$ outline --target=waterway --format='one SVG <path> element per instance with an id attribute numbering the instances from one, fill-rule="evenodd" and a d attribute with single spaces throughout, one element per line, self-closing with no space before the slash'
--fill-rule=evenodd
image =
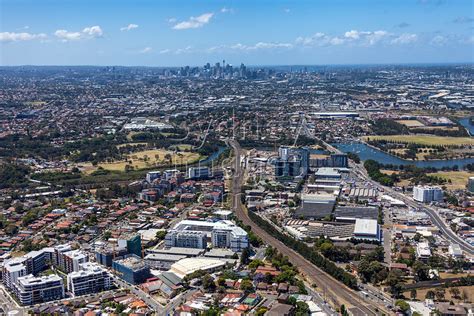
<path id="1" fill-rule="evenodd" d="M 336 143 L 330 144 L 344 152 L 351 152 L 357 154 L 361 160 L 366 160 L 371 159 L 383 164 L 402 165 L 414 165 L 421 168 L 425 167 L 430 167 L 440 169 L 444 167 L 452 168 L 456 165 L 460 168 L 468 164 L 474 164 L 474 158 L 457 159 L 447 160 L 414 161 L 402 159 L 371 147 L 363 143 L 354 142 L 352 143 Z"/>
<path id="2" fill-rule="evenodd" d="M 470 117 L 466 117 L 464 118 L 459 120 L 459 123 L 463 126 L 468 130 L 470 135 L 473 136 L 474 136 L 474 125 L 470 123 Z"/>

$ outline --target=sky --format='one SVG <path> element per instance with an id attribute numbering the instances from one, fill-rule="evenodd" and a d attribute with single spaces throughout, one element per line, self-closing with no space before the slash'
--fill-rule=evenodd
<path id="1" fill-rule="evenodd" d="M 468 0 L 234 0 L 43 0 L 0 0 L 0 65 L 113 65 L 136 66 L 197 66 L 224 60 L 228 63 L 238 65 L 242 62 L 248 65 L 310 65 L 343 64 L 454 63 L 474 62 L 474 0 Z"/>

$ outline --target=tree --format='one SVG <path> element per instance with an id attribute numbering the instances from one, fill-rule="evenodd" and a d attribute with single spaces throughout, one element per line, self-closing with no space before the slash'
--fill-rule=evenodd
<path id="1" fill-rule="evenodd" d="M 241 264 L 245 265 L 246 264 L 249 262 L 250 252 L 248 248 L 244 248 L 242 251 L 240 259 Z"/>
<path id="2" fill-rule="evenodd" d="M 437 300 L 442 301 L 445 299 L 445 290 L 441 288 L 437 288 L 435 291 L 435 295 L 437 299 Z"/>
<path id="3" fill-rule="evenodd" d="M 409 311 L 410 309 L 410 305 L 405 301 L 400 299 L 396 301 L 395 306 L 397 306 L 400 311 L 406 315 Z"/>
<path id="4" fill-rule="evenodd" d="M 155 236 L 158 241 L 160 241 L 164 239 L 165 239 L 167 232 L 164 230 L 160 230 L 162 231 L 158 231 L 156 234 L 156 236 Z"/>
<path id="5" fill-rule="evenodd" d="M 205 290 L 210 292 L 214 292 L 216 287 L 215 283 L 213 279 L 209 274 L 205 274 L 202 278 L 202 285 Z"/>
<path id="6" fill-rule="evenodd" d="M 418 281 L 423 281 L 428 280 L 430 279 L 429 274 L 429 266 L 419 261 L 416 261 L 413 265 L 413 269 L 415 276 L 416 277 Z"/>
<path id="7" fill-rule="evenodd" d="M 435 292 L 431 290 L 428 290 L 425 296 L 426 299 L 434 299 L 435 297 Z"/>
<path id="8" fill-rule="evenodd" d="M 412 289 L 410 292 L 410 296 L 412 300 L 415 300 L 417 297 L 417 293 L 416 289 Z"/>
<path id="9" fill-rule="evenodd" d="M 458 287 L 451 287 L 449 290 L 450 293 L 452 297 L 456 298 L 460 298 L 461 291 L 460 291 Z"/>
<path id="10" fill-rule="evenodd" d="M 296 306 L 295 315 L 298 316 L 308 315 L 309 311 L 309 307 L 308 304 L 302 301 L 298 301 L 297 303 L 296 301 Z"/>
<path id="11" fill-rule="evenodd" d="M 251 281 L 247 279 L 248 280 L 243 280 L 240 285 L 240 289 L 246 293 L 247 294 L 248 294 L 254 291 L 254 289 L 253 285 Z"/>

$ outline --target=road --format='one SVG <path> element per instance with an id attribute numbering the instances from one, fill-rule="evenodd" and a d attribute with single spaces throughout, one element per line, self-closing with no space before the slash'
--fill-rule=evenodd
<path id="1" fill-rule="evenodd" d="M 375 187 L 379 189 L 404 202 L 408 206 L 418 209 L 420 209 L 427 213 L 431 220 L 434 225 L 443 233 L 444 237 L 450 241 L 450 242 L 459 244 L 462 250 L 469 254 L 470 256 L 474 256 L 474 247 L 461 238 L 461 237 L 454 233 L 444 220 L 441 218 L 436 209 L 431 206 L 418 202 L 407 196 L 389 187 L 385 187 L 369 178 L 364 167 L 360 164 L 354 164 L 353 169 L 357 174 L 360 177 L 366 181 L 371 183 Z"/>
<path id="2" fill-rule="evenodd" d="M 456 243 L 460 245 L 461 249 L 471 256 L 474 256 L 474 247 L 452 231 L 452 230 L 440 216 L 435 208 L 419 202 L 415 201 L 411 198 L 389 187 L 383 186 L 377 182 L 373 181 L 367 174 L 365 169 L 362 164 L 353 164 L 353 169 L 357 175 L 377 188 L 381 189 L 385 192 L 390 193 L 393 197 L 401 200 L 409 206 L 422 209 L 430 218 L 433 224 L 438 227 L 446 239 L 453 243 Z M 341 153 L 341 151 L 327 143 L 323 142 L 329 150 L 335 153 Z"/>
<path id="3" fill-rule="evenodd" d="M 373 302 L 366 302 L 358 293 L 339 282 L 319 268 L 314 265 L 305 258 L 269 234 L 264 230 L 255 224 L 249 217 L 246 209 L 243 205 L 240 196 L 243 179 L 244 176 L 241 165 L 241 148 L 238 142 L 230 139 L 229 143 L 233 148 L 235 157 L 234 174 L 232 182 L 232 203 L 235 214 L 245 225 L 249 225 L 254 233 L 260 237 L 265 243 L 279 250 L 283 255 L 288 256 L 293 264 L 309 279 L 325 290 L 334 306 L 337 307 L 344 303 L 348 307 L 355 307 L 359 311 L 355 310 L 354 315 L 377 315 L 377 310 L 382 311 L 386 314 L 390 314 L 383 305 L 379 305 Z"/>
<path id="4" fill-rule="evenodd" d="M 0 307 L 2 311 L 0 311 L 0 315 L 6 315 L 7 312 L 16 310 L 19 313 L 16 315 L 20 316 L 27 315 L 23 307 L 19 306 L 17 302 L 13 299 L 11 295 L 5 288 L 2 283 L 2 285 L 0 285 Z"/>

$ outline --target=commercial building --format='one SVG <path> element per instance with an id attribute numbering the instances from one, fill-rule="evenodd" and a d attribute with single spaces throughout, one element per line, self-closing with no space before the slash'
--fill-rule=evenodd
<path id="1" fill-rule="evenodd" d="M 122 257 L 117 260 L 113 261 L 112 267 L 116 272 L 118 276 L 127 282 L 133 284 L 139 284 L 144 282 L 150 275 L 150 271 L 144 260 L 139 257 L 133 254 Z"/>
<path id="2" fill-rule="evenodd" d="M 434 202 L 443 200 L 443 193 L 442 189 L 438 187 L 424 186 L 415 186 L 413 189 L 413 196 L 414 200 L 421 202 L 426 203 Z"/>
<path id="3" fill-rule="evenodd" d="M 191 167 L 189 168 L 188 169 L 188 178 L 193 179 L 206 179 L 210 177 L 211 176 L 210 169 L 209 167 Z"/>
<path id="4" fill-rule="evenodd" d="M 333 210 L 336 202 L 336 197 L 332 194 L 301 194 L 301 206 L 296 210 L 295 214 L 295 218 L 319 219 L 323 218 L 327 216 L 331 216 Z"/>
<path id="5" fill-rule="evenodd" d="M 321 167 L 320 169 L 319 167 L 315 173 L 316 180 L 317 179 L 328 179 L 339 180 L 341 179 L 341 175 L 338 169 L 325 167 Z"/>
<path id="6" fill-rule="evenodd" d="M 158 254 L 157 254 L 151 253 L 146 255 L 144 259 L 146 264 L 151 268 L 159 270 L 169 270 L 173 264 L 181 260 L 186 258 L 188 256 L 182 255 Z"/>
<path id="7" fill-rule="evenodd" d="M 310 156 L 309 148 L 301 148 L 279 147 L 279 156 L 274 160 L 275 172 L 275 178 L 305 178 L 309 171 Z"/>
<path id="8" fill-rule="evenodd" d="M 22 305 L 29 305 L 41 303 L 53 300 L 63 299 L 64 295 L 64 286 L 62 278 L 56 275 L 52 275 L 37 277 L 30 274 L 25 276 L 19 277 L 15 285 L 14 291 L 19 300 Z"/>
<path id="9" fill-rule="evenodd" d="M 450 256 L 456 259 L 462 258 L 463 257 L 463 253 L 461 248 L 459 244 L 450 244 L 448 248 L 448 253 L 449 251 Z"/>
<path id="10" fill-rule="evenodd" d="M 334 216 L 337 222 L 348 222 L 355 223 L 357 219 L 372 219 L 377 220 L 379 211 L 377 207 L 363 207 L 341 206 L 335 207 Z"/>
<path id="11" fill-rule="evenodd" d="M 67 274 L 67 287 L 69 292 L 76 296 L 85 295 L 99 292 L 110 289 L 112 285 L 111 278 L 107 271 L 102 268 L 97 264 L 90 263 L 84 263 L 80 265 L 80 270 Z"/>
<path id="12" fill-rule="evenodd" d="M 179 261 L 172 265 L 170 271 L 177 275 L 178 277 L 183 278 L 188 275 L 194 272 L 199 270 L 211 273 L 218 270 L 223 268 L 226 264 L 225 261 L 220 260 L 211 258 L 204 258 L 201 257 L 197 258 L 189 258 L 183 259 Z"/>
<path id="13" fill-rule="evenodd" d="M 376 241 L 381 241 L 382 236 L 380 227 L 376 220 L 372 219 L 356 219 L 354 228 L 353 237 L 357 239 L 360 239 Z"/>
<path id="14" fill-rule="evenodd" d="M 428 242 L 419 242 L 417 245 L 416 250 L 416 254 L 417 258 L 423 261 L 427 261 L 431 256 L 431 252 L 430 247 Z"/>
<path id="15" fill-rule="evenodd" d="M 248 237 L 246 232 L 231 221 L 225 220 L 215 222 L 188 220 L 184 220 L 177 224 L 173 229 L 169 231 L 165 238 L 167 247 L 178 247 L 181 245 L 192 248 L 203 248 L 202 243 L 204 242 L 203 237 L 207 241 L 211 241 L 213 247 L 220 248 L 229 248 L 237 253 L 248 246 Z"/>

